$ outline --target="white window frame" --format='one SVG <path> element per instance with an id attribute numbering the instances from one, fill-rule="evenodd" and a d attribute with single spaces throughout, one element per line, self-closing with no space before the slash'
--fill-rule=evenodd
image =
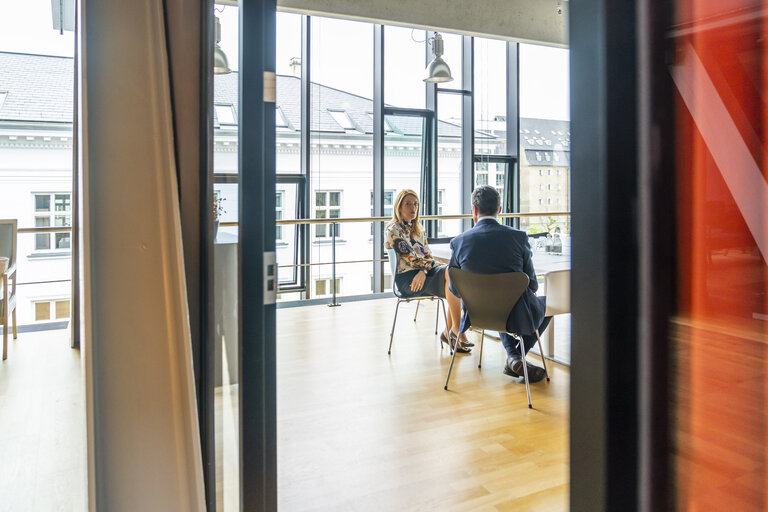
<path id="1" fill-rule="evenodd" d="M 73 195 L 68 191 L 63 191 L 59 192 L 32 192 L 32 207 L 35 227 L 71 227 L 72 209 L 71 199 Z M 60 233 L 36 233 L 34 241 L 34 253 L 67 253 L 71 252 L 71 232 L 62 232 Z M 47 197 L 49 207 L 46 211 L 37 209 L 37 201 L 38 197 Z M 66 202 L 68 209 L 60 210 L 56 210 L 57 197 L 66 196 Z M 59 240 L 69 239 L 69 247 L 57 247 Z M 39 247 L 41 240 L 47 240 L 47 247 Z"/>
<path id="2" fill-rule="evenodd" d="M 396 193 L 396 189 L 385 189 L 384 194 L 384 201 L 383 216 L 392 218 L 393 213 L 394 200 Z M 373 192 L 374 191 L 370 190 L 370 197 L 371 217 L 375 216 L 373 201 Z M 374 223 L 371 223 L 371 237 L 374 233 Z M 389 201 L 387 200 L 389 195 Z"/>
<path id="3" fill-rule="evenodd" d="M 275 120 L 276 124 L 276 128 L 289 128 L 288 122 L 286 117 L 280 106 L 275 109 L 276 118 Z"/>
<path id="4" fill-rule="evenodd" d="M 328 297 L 333 295 L 333 291 L 331 287 L 331 278 L 317 278 L 314 282 L 314 286 L 313 290 L 316 298 Z M 340 295 L 342 288 L 342 277 L 336 277 L 336 295 Z M 320 282 L 325 282 L 325 293 L 321 294 L 317 293 L 317 287 Z"/>
<path id="5" fill-rule="evenodd" d="M 342 190 L 314 190 L 313 217 L 316 218 L 324 218 L 329 219 L 341 217 Z M 331 223 L 327 224 L 314 224 L 314 236 L 316 240 L 324 240 L 332 238 L 331 227 Z M 334 206 L 330 205 L 331 193 L 338 193 L 339 197 L 338 205 Z M 318 194 L 325 194 L 325 205 L 318 206 L 317 203 Z M 341 235 L 341 225 L 336 223 L 336 236 L 338 239 Z M 331 216 L 332 211 L 338 211 L 338 215 L 334 217 Z M 325 216 L 317 216 L 320 211 L 324 212 Z M 320 231 L 324 234 L 319 235 Z"/>
<path id="6" fill-rule="evenodd" d="M 276 204 L 275 217 L 276 220 L 283 220 L 285 211 L 285 190 L 277 190 L 275 204 Z M 283 242 L 283 225 L 276 225 L 276 242 Z"/>
<path id="7" fill-rule="evenodd" d="M 334 120 L 343 130 L 348 131 L 357 131 L 356 125 L 347 112 L 343 110 L 330 110 L 329 108 L 328 112 Z"/>
<path id="8" fill-rule="evenodd" d="M 444 207 L 444 201 L 446 192 L 445 189 L 439 189 L 437 196 L 437 215 L 443 215 Z M 438 219 L 438 236 L 443 236 L 443 221 Z"/>
<path id="9" fill-rule="evenodd" d="M 71 299 L 68 297 L 61 297 L 59 298 L 35 299 L 31 301 L 33 312 L 34 322 L 39 323 L 62 321 L 69 319 L 71 316 Z M 59 317 L 56 316 L 56 305 L 61 302 L 67 302 L 69 314 L 65 316 Z M 48 318 L 42 319 L 37 319 L 37 304 L 48 304 Z"/>
<path id="10" fill-rule="evenodd" d="M 224 125 L 233 126 L 237 125 L 237 118 L 236 118 L 233 105 L 229 104 L 215 104 L 214 107 L 216 112 L 216 116 L 218 121 L 220 125 Z M 225 115 L 224 114 L 225 112 L 229 112 Z"/>

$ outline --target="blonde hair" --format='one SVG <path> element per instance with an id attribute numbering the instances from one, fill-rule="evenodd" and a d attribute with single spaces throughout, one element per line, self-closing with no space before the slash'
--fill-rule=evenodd
<path id="1" fill-rule="evenodd" d="M 401 224 L 405 223 L 400 213 L 400 209 L 403 202 L 407 196 L 414 196 L 418 202 L 419 200 L 417 193 L 409 189 L 403 189 L 398 194 L 394 202 L 393 209 L 393 216 L 387 227 L 395 223 Z M 421 237 L 423 233 L 423 229 L 419 222 L 419 214 L 418 209 L 411 228 L 413 234 L 417 237 Z"/>

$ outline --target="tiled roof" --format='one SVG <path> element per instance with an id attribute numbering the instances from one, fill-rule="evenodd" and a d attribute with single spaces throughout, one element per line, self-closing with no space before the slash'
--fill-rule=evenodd
<path id="1" fill-rule="evenodd" d="M 329 111 L 343 111 L 347 113 L 359 132 L 369 134 L 373 134 L 373 121 L 371 115 L 373 111 L 373 100 L 320 84 L 313 83 L 311 93 L 312 131 L 345 133 L 345 129 L 334 120 Z M 300 77 L 277 75 L 277 105 L 282 111 L 289 126 L 296 131 L 300 128 L 300 102 L 301 86 Z M 234 72 L 226 75 L 217 75 L 215 79 L 214 104 L 231 104 L 237 109 L 238 74 Z M 397 134 L 418 136 L 422 134 L 422 122 L 417 118 L 391 116 L 387 118 L 390 126 Z M 440 136 L 461 137 L 461 126 L 440 120 L 439 131 Z M 478 132 L 477 136 L 489 137 L 488 135 Z"/>
<path id="2" fill-rule="evenodd" d="M 8 92 L 0 108 L 0 120 L 60 122 L 72 123 L 73 95 L 73 58 L 64 57 L 46 56 L 0 52 L 0 92 Z"/>
<path id="3" fill-rule="evenodd" d="M 0 92 L 7 91 L 6 99 L 0 107 L 0 120 L 25 121 L 71 122 L 73 99 L 73 58 L 0 52 Z M 329 111 L 338 110 L 346 112 L 360 133 L 371 134 L 373 130 L 373 103 L 370 99 L 313 82 L 311 94 L 312 130 L 343 134 L 346 130 L 334 120 Z M 536 162 L 536 151 L 545 162 L 547 151 L 553 160 L 557 150 L 565 160 L 570 158 L 570 122 L 527 118 L 520 118 L 520 141 L 529 161 Z M 299 77 L 278 75 L 277 80 L 277 104 L 292 130 L 298 130 L 300 126 L 300 81 Z M 214 76 L 214 103 L 232 105 L 236 110 L 238 102 L 238 73 Z M 419 118 L 392 116 L 387 118 L 388 124 L 396 134 L 418 136 L 423 132 Z M 440 136 L 460 137 L 461 126 L 441 120 L 438 128 Z M 504 138 L 503 131 L 484 132 L 476 131 L 476 138 Z"/>

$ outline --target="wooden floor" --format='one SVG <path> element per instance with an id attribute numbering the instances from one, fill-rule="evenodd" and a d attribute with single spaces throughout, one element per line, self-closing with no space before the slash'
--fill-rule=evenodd
<path id="1" fill-rule="evenodd" d="M 528 410 L 524 385 L 502 374 L 503 349 L 498 342 L 486 343 L 482 369 L 478 371 L 476 354 L 458 356 L 448 392 L 442 389 L 450 358 L 447 348 L 442 350 L 434 333 L 435 306 L 422 307 L 415 325 L 413 319 L 414 305 L 401 305 L 392 354 L 386 355 L 395 303 L 393 299 L 342 304 L 338 309 L 319 306 L 278 310 L 278 427 L 279 501 L 281 510 L 374 511 L 452 510 L 525 511 L 564 511 L 568 509 L 568 408 L 569 374 L 566 368 L 554 364 L 552 381 L 532 385 L 533 410 Z"/>
<path id="2" fill-rule="evenodd" d="M 16 341 L 9 340 L 8 360 L 0 362 L 0 512 L 78 511 L 85 510 L 85 412 L 80 367 L 80 352 L 69 348 L 68 330 L 21 333 Z"/>
<path id="3" fill-rule="evenodd" d="M 335 309 L 322 306 L 278 309 L 278 475 L 280 511 L 413 511 L 417 510 L 560 511 L 568 510 L 568 406 L 569 376 L 567 368 L 555 365 L 551 381 L 532 385 L 533 411 L 527 408 L 524 386 L 501 373 L 504 356 L 499 342 L 486 342 L 482 370 L 477 369 L 477 354 L 458 356 L 449 392 L 442 388 L 449 361 L 448 349 L 441 350 L 434 332 L 435 305 L 423 306 L 414 325 L 414 305 L 402 305 L 391 356 L 386 353 L 395 301 L 389 299 L 345 304 Z M 9 343 L 9 359 L 0 364 L 0 511 L 76 511 L 85 509 L 84 415 L 79 353 L 68 348 L 67 330 L 19 334 L 19 340 Z M 224 481 L 237 474 L 233 439 L 224 439 L 222 452 L 227 452 L 227 467 L 219 473 Z M 236 393 L 222 402 L 224 410 L 236 404 Z M 235 421 L 216 422 L 223 432 L 234 427 Z"/>

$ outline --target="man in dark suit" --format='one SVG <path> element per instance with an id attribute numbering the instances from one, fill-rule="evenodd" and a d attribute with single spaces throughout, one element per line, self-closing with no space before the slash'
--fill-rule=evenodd
<path id="1" fill-rule="evenodd" d="M 500 224 L 496 218 L 500 210 L 500 200 L 498 192 L 493 187 L 485 185 L 475 189 L 472 194 L 472 210 L 475 227 L 454 238 L 450 244 L 452 252 L 449 267 L 456 267 L 468 272 L 483 274 L 490 274 L 523 271 L 530 277 L 529 285 L 509 315 L 507 322 L 507 331 L 519 334 L 523 338 L 525 354 L 537 341 L 535 330 L 542 334 L 552 317 L 545 317 L 545 297 L 537 297 L 535 293 L 538 285 L 532 261 L 532 256 L 527 235 L 524 231 Z M 522 376 L 524 359 L 516 340 L 505 333 L 500 333 L 500 338 L 508 356 L 504 369 L 505 374 L 515 377 Z M 528 364 L 529 382 L 536 382 L 544 379 L 545 373 L 542 368 Z M 466 310 L 462 322 L 462 331 L 469 327 Z M 459 296 L 451 283 L 450 288 L 454 295 Z"/>

